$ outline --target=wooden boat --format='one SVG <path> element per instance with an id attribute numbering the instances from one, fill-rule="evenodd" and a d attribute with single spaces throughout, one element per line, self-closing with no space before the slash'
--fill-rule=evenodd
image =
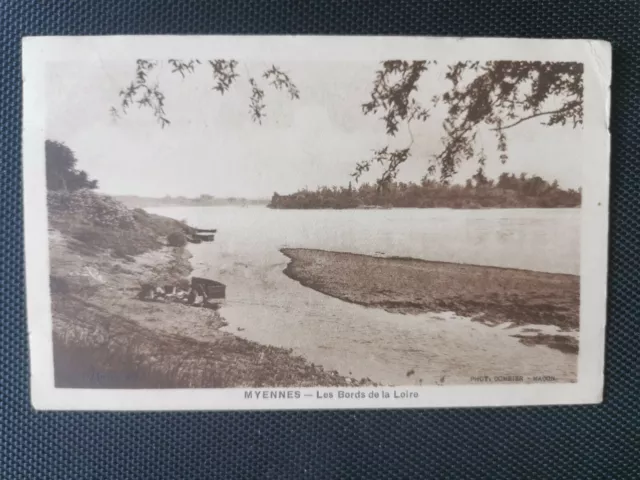
<path id="1" fill-rule="evenodd" d="M 214 234 L 195 233 L 194 232 L 193 237 L 203 242 L 213 242 L 216 238 Z"/>
<path id="2" fill-rule="evenodd" d="M 193 236 L 194 240 L 196 240 L 195 244 L 196 243 L 205 242 L 213 242 L 215 238 L 215 234 L 206 234 L 196 233 Z"/>
<path id="3" fill-rule="evenodd" d="M 205 293 L 207 300 L 224 300 L 226 297 L 226 286 L 220 282 L 213 280 L 200 277 L 192 277 L 191 283 L 191 287 L 196 291 L 200 289 Z"/>
<path id="4" fill-rule="evenodd" d="M 199 229 L 193 228 L 194 232 L 192 236 L 192 243 L 213 242 L 215 238 L 215 233 L 217 233 L 217 229 Z"/>

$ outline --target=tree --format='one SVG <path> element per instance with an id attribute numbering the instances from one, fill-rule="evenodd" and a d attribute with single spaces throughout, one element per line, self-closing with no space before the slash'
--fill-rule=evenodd
<path id="1" fill-rule="evenodd" d="M 387 137 L 395 137 L 401 127 L 406 129 L 409 139 L 408 144 L 400 148 L 392 148 L 388 145 L 373 151 L 372 158 L 357 162 L 352 176 L 356 182 L 377 163 L 384 168 L 376 183 L 379 190 L 393 184 L 402 165 L 411 157 L 414 140 L 413 124 L 426 122 L 431 116 L 430 108 L 442 106 L 447 110 L 442 126 L 441 147 L 431 158 L 424 177 L 439 173 L 440 181 L 446 185 L 462 163 L 474 158 L 482 169 L 487 159 L 484 149 L 476 139 L 482 126 L 495 134 L 501 163 L 508 161 L 508 130 L 533 119 L 540 119 L 545 126 L 563 126 L 568 123 L 575 128 L 583 123 L 583 64 L 575 62 L 553 62 L 501 60 L 481 62 L 463 61 L 444 66 L 445 78 L 451 85 L 443 92 L 430 92 L 419 99 L 419 82 L 428 70 L 437 66 L 439 62 L 427 60 L 385 60 L 375 74 L 370 99 L 362 105 L 363 115 L 379 115 L 384 124 Z M 158 60 L 138 59 L 136 63 L 135 79 L 120 91 L 121 103 L 119 108 L 111 107 L 113 118 L 118 118 L 134 105 L 149 109 L 163 128 L 171 123 L 165 111 L 165 97 L 158 84 L 149 82 L 149 73 L 157 67 Z M 287 73 L 274 65 L 257 78 L 247 73 L 247 81 L 250 89 L 249 112 L 253 121 L 260 124 L 265 116 L 265 90 L 261 84 L 265 82 L 276 90 L 287 91 L 291 99 L 299 99 L 300 92 Z M 168 59 L 172 72 L 185 78 L 204 65 L 210 68 L 213 81 L 212 89 L 223 95 L 242 77 L 237 70 L 239 62 L 233 59 L 191 60 Z"/>
<path id="2" fill-rule="evenodd" d="M 97 180 L 90 180 L 86 171 L 76 169 L 77 160 L 73 151 L 63 143 L 46 139 L 45 145 L 47 190 L 60 190 L 73 191 L 81 189 L 95 189 L 99 186 Z"/>
<path id="3" fill-rule="evenodd" d="M 131 106 L 149 109 L 162 128 L 171 124 L 165 110 L 165 97 L 158 82 L 149 83 L 149 75 L 158 65 L 158 61 L 151 59 L 138 59 L 136 62 L 135 77 L 129 85 L 120 90 L 119 95 L 121 99 L 119 108 L 112 106 L 110 112 L 114 119 L 119 119 L 121 114 L 126 114 Z M 215 59 L 203 61 L 199 59 L 182 60 L 169 58 L 168 62 L 172 68 L 171 73 L 178 74 L 184 78 L 193 73 L 204 64 L 208 65 L 211 71 L 213 83 L 212 90 L 217 91 L 222 95 L 230 90 L 241 76 L 237 70 L 239 62 L 233 59 Z M 262 80 L 275 89 L 281 91 L 286 91 L 292 99 L 299 99 L 299 91 L 286 72 L 273 65 L 262 73 Z M 247 73 L 247 80 L 251 90 L 251 94 L 249 98 L 249 111 L 253 121 L 260 124 L 265 116 L 265 91 L 258 80 Z"/>
<path id="4" fill-rule="evenodd" d="M 348 209 L 374 205 L 417 208 L 532 208 L 575 207 L 581 204 L 581 194 L 573 190 L 552 189 L 550 183 L 538 176 L 528 177 L 524 175 L 521 180 L 513 174 L 503 173 L 497 183 L 487 176 L 480 167 L 475 174 L 467 180 L 465 186 L 458 184 L 447 185 L 433 179 L 428 179 L 420 184 L 412 182 L 394 182 L 383 190 L 367 183 L 361 183 L 357 191 L 346 187 L 320 187 L 313 191 L 306 189 L 287 195 L 274 194 L 270 204 L 270 208 L 291 209 Z"/>
<path id="5" fill-rule="evenodd" d="M 487 186 L 490 184 L 490 180 L 485 176 L 484 171 L 482 167 L 480 167 L 475 174 L 471 177 L 475 182 L 476 187 L 480 187 Z"/>
<path id="6" fill-rule="evenodd" d="M 475 62 L 467 61 L 448 65 L 445 77 L 452 86 L 440 95 L 434 95 L 429 99 L 433 106 L 444 105 L 447 110 L 442 126 L 441 149 L 432 159 L 425 175 L 432 175 L 439 171 L 441 181 L 448 181 L 457 171 L 463 161 L 475 158 L 482 169 L 486 160 L 485 152 L 476 142 L 479 127 L 484 125 L 495 134 L 501 162 L 505 163 L 508 159 L 506 131 L 532 119 L 544 118 L 543 125 L 550 126 L 570 124 L 575 128 L 583 123 L 583 64 L 574 62 L 503 61 Z M 425 122 L 431 114 L 417 98 L 419 78 L 436 62 L 388 60 L 382 63 L 382 68 L 376 72 L 370 101 L 362 104 L 363 114 L 377 114 L 380 110 L 387 136 L 394 137 L 403 122 L 406 126 L 410 139 L 408 147 L 392 150 L 388 146 L 374 152 L 372 158 L 358 163 L 352 176 L 357 180 L 377 162 L 385 167 L 378 183 L 382 187 L 395 179 L 399 168 L 410 156 L 413 143 L 412 122 L 416 120 Z"/>

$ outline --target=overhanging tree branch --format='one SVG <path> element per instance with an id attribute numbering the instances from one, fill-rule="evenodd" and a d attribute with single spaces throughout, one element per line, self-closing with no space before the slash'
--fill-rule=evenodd
<path id="1" fill-rule="evenodd" d="M 147 82 L 149 72 L 155 69 L 159 64 L 158 60 L 137 59 L 135 78 L 128 86 L 120 90 L 121 101 L 120 110 L 112 106 L 109 111 L 114 121 L 120 118 L 119 112 L 125 115 L 131 105 L 136 104 L 141 108 L 149 108 L 162 128 L 171 124 L 165 112 L 165 96 L 158 84 L 149 86 Z M 207 64 L 211 69 L 212 78 L 215 83 L 212 89 L 218 92 L 222 95 L 230 89 L 240 76 L 236 69 L 240 63 L 233 59 L 215 59 L 202 61 L 198 59 L 182 60 L 169 58 L 168 62 L 172 68 L 171 73 L 180 75 L 183 79 L 192 74 L 202 65 Z M 262 75 L 275 90 L 283 90 L 287 92 L 292 100 L 300 98 L 300 92 L 287 73 L 273 64 L 269 69 L 265 70 Z M 264 110 L 266 106 L 264 102 L 265 92 L 258 84 L 255 78 L 247 75 L 250 92 L 249 99 L 251 120 L 260 124 L 265 116 Z"/>
<path id="2" fill-rule="evenodd" d="M 477 127 L 486 123 L 496 134 L 500 161 L 504 163 L 508 160 L 506 130 L 536 117 L 549 116 L 546 126 L 565 125 L 568 120 L 575 126 L 582 124 L 583 112 L 583 64 L 575 62 L 552 62 L 506 61 L 499 60 L 486 62 L 468 61 L 448 65 L 445 77 L 452 86 L 447 90 L 432 96 L 433 106 L 443 105 L 448 109 L 442 126 L 445 133 L 441 138 L 443 145 L 442 150 L 433 156 L 433 161 L 427 171 L 427 176 L 440 169 L 441 180 L 445 182 L 456 173 L 460 164 L 466 160 L 475 159 L 482 167 L 486 159 L 484 149 L 476 144 Z M 422 61 L 408 62 L 389 60 L 382 63 L 382 68 L 376 72 L 370 102 L 362 104 L 363 114 L 382 112 L 381 119 L 385 122 L 387 135 L 395 136 L 400 122 L 411 122 L 409 111 L 412 105 L 420 105 L 412 93 L 418 91 L 418 83 L 430 62 Z M 387 163 L 381 179 L 397 174 L 398 164 Z M 364 172 L 363 168 L 372 162 L 360 162 L 356 169 L 356 179 Z M 550 104 L 560 102 L 561 107 L 549 110 Z"/>
<path id="3" fill-rule="evenodd" d="M 514 127 L 528 120 L 538 117 L 547 115 L 551 115 L 566 112 L 574 108 L 572 105 L 571 107 L 567 107 L 551 111 L 540 112 L 524 117 L 513 123 L 499 128 L 495 128 L 489 129 L 493 131 L 503 130 Z"/>

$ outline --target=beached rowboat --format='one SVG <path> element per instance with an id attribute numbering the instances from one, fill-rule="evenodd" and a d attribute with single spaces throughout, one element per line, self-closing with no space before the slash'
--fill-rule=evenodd
<path id="1" fill-rule="evenodd" d="M 209 234 L 193 233 L 193 238 L 197 241 L 194 243 L 205 242 L 213 242 L 215 238 L 215 236 L 213 233 Z"/>
<path id="2" fill-rule="evenodd" d="M 201 289 L 205 294 L 207 299 L 216 300 L 221 300 L 225 299 L 226 295 L 226 286 L 220 282 L 214 280 L 198 277 L 192 277 L 191 284 L 192 288 L 197 291 Z"/>
<path id="3" fill-rule="evenodd" d="M 215 233 L 217 233 L 217 229 L 194 229 L 193 239 L 196 241 L 194 243 L 206 242 L 210 242 L 214 241 Z"/>

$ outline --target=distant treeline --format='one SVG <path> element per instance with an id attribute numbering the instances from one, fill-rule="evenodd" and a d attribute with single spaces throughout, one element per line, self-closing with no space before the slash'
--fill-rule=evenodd
<path id="1" fill-rule="evenodd" d="M 373 207 L 426 208 L 458 208 L 462 209 L 483 208 L 562 208 L 579 207 L 581 203 L 581 191 L 571 189 L 565 190 L 560 188 L 557 181 L 550 183 L 538 176 L 518 175 L 502 173 L 497 181 L 486 178 L 480 169 L 465 185 L 446 185 L 434 180 L 426 180 L 419 184 L 413 183 L 395 182 L 382 189 L 377 186 L 365 183 L 355 188 L 350 184 L 346 187 L 322 187 L 315 191 L 305 189 L 290 195 L 273 194 L 269 207 L 284 209 L 340 209 Z"/>
<path id="2" fill-rule="evenodd" d="M 167 196 L 159 198 L 131 196 L 114 196 L 115 199 L 121 202 L 130 208 L 138 208 L 168 206 L 237 206 L 260 205 L 265 205 L 270 202 L 266 199 L 250 199 L 234 197 L 219 198 L 209 195 L 202 195 L 195 198 L 190 198 L 181 196 L 175 197 Z"/>

